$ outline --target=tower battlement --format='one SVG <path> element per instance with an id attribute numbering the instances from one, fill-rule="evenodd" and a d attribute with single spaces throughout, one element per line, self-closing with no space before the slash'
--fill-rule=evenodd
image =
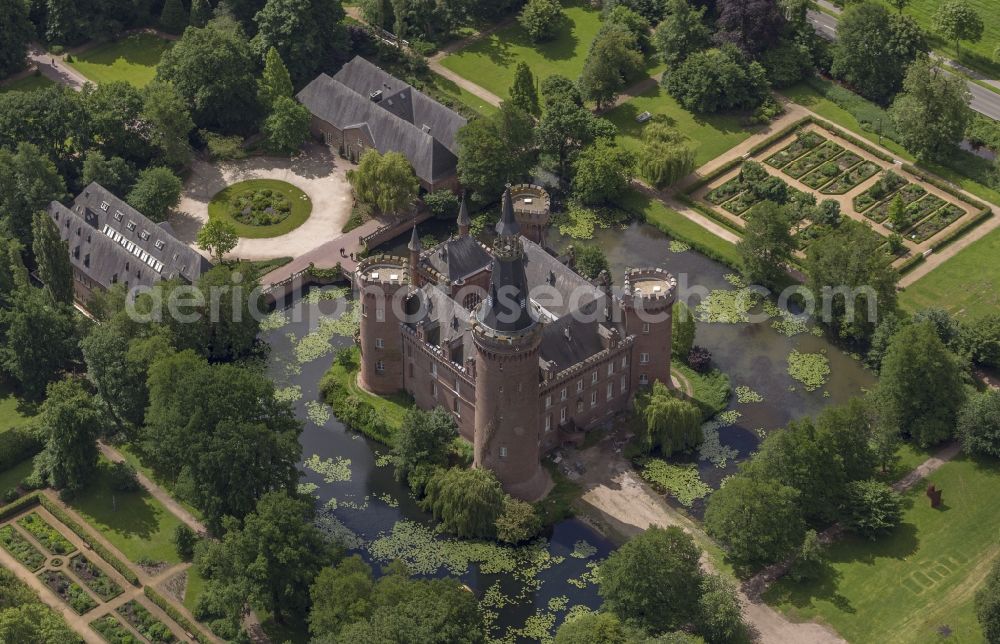
<path id="1" fill-rule="evenodd" d="M 626 271 L 621 301 L 625 307 L 636 308 L 637 300 L 641 303 L 641 307 L 648 310 L 654 310 L 670 306 L 675 302 L 677 282 L 676 278 L 664 269 L 647 267 L 630 269 Z"/>
<path id="2" fill-rule="evenodd" d="M 376 285 L 395 286 L 406 284 L 410 282 L 410 273 L 406 259 L 396 256 L 380 254 L 362 259 L 355 271 L 356 280 L 359 286 L 372 286 Z"/>
<path id="3" fill-rule="evenodd" d="M 545 233 L 550 219 L 550 197 L 547 191 L 540 186 L 533 184 L 518 184 L 510 186 L 511 200 L 514 212 L 517 220 L 522 229 L 524 236 L 539 244 L 544 246 Z"/>

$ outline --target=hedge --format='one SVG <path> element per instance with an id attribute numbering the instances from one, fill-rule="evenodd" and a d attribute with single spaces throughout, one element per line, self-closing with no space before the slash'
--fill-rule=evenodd
<path id="1" fill-rule="evenodd" d="M 42 442 L 35 438 L 30 431 L 22 427 L 15 427 L 0 434 L 0 472 L 7 470 L 39 453 L 43 446 Z"/>
<path id="2" fill-rule="evenodd" d="M 801 127 L 814 121 L 813 117 L 807 116 L 789 125 L 777 132 L 769 136 L 759 143 L 753 146 L 749 151 L 749 155 L 755 155 L 771 146 L 778 141 Z"/>
<path id="3" fill-rule="evenodd" d="M 745 230 L 734 223 L 711 208 L 705 206 L 696 200 L 691 198 L 688 194 L 678 194 L 677 197 L 680 202 L 695 210 L 701 214 L 713 220 L 733 232 L 742 236 Z"/>
<path id="4" fill-rule="evenodd" d="M 958 239 L 987 219 L 993 215 L 992 210 L 987 208 L 968 219 L 959 226 L 949 233 L 943 236 L 930 247 L 935 252 L 940 250 Z"/>
<path id="5" fill-rule="evenodd" d="M 0 522 L 20 513 L 21 512 L 39 503 L 40 492 L 36 492 L 24 496 L 14 501 L 7 505 L 0 508 Z"/>
<path id="6" fill-rule="evenodd" d="M 149 586 L 145 586 L 143 591 L 148 599 L 160 608 L 198 642 L 204 644 L 208 644 L 213 641 L 208 637 L 169 602 L 153 589 Z"/>
<path id="7" fill-rule="evenodd" d="M 813 121 L 816 125 L 862 149 L 882 160 L 886 162 L 895 164 L 896 160 L 894 157 L 883 152 L 869 143 L 858 138 L 844 130 L 823 119 L 814 118 Z"/>
<path id="8" fill-rule="evenodd" d="M 904 275 L 912 270 L 925 261 L 923 254 L 917 254 L 906 260 L 896 269 L 900 276 Z"/>
<path id="9" fill-rule="evenodd" d="M 116 570 L 130 583 L 138 588 L 141 584 L 136 574 L 123 562 L 119 559 L 109 550 L 101 544 L 94 541 L 90 535 L 62 508 L 43 495 L 38 496 L 41 505 L 87 544 L 91 549 Z"/>
<path id="10" fill-rule="evenodd" d="M 730 160 L 704 177 L 684 189 L 684 193 L 690 194 L 711 182 L 721 175 L 726 173 L 748 160 L 741 156 Z"/>
<path id="11" fill-rule="evenodd" d="M 952 184 L 940 178 L 910 164 L 903 164 L 902 168 L 911 174 L 953 196 L 981 210 L 990 210 L 989 206 L 975 199 L 968 197 Z"/>

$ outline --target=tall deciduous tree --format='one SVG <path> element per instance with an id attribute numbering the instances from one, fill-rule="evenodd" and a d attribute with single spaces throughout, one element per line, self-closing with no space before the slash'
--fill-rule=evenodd
<path id="1" fill-rule="evenodd" d="M 558 0 L 528 0 L 518 17 L 518 21 L 528 34 L 533 42 L 540 42 L 551 39 L 564 19 L 564 15 L 562 7 Z"/>
<path id="2" fill-rule="evenodd" d="M 347 34 L 342 22 L 345 16 L 340 0 L 269 0 L 254 18 L 258 30 L 251 43 L 260 61 L 264 60 L 267 53 L 272 47 L 278 50 L 295 84 L 305 84 L 321 71 L 335 69 L 336 64 L 345 58 L 347 51 Z"/>
<path id="3" fill-rule="evenodd" d="M 26 64 L 28 45 L 35 33 L 29 18 L 28 3 L 15 1 L 3 3 L 0 7 L 0 24 L 4 25 L 0 33 L 0 80 L 24 68 Z"/>
<path id="4" fill-rule="evenodd" d="M 54 303 L 69 305 L 73 302 L 73 271 L 70 259 L 68 244 L 60 238 L 58 230 L 50 217 L 45 212 L 39 212 L 34 215 L 33 224 L 33 252 L 37 266 L 39 278 Z"/>
<path id="5" fill-rule="evenodd" d="M 15 279 L 19 285 L 12 295 L 10 308 L 0 310 L 0 370 L 20 386 L 23 396 L 30 401 L 44 398 L 46 386 L 58 378 L 61 372 L 75 369 L 80 361 L 78 324 L 73 311 L 70 307 L 53 303 L 47 294 L 28 285 L 22 264 L 16 271 L 21 274 Z"/>
<path id="6" fill-rule="evenodd" d="M 240 240 L 235 226 L 229 222 L 216 218 L 210 220 L 198 231 L 197 238 L 198 247 L 209 252 L 212 256 L 216 263 L 222 263 L 226 254 L 234 249 Z"/>
<path id="7" fill-rule="evenodd" d="M 472 190 L 476 198 L 484 201 L 495 199 L 502 191 L 505 183 L 515 183 L 525 175 L 534 164 L 534 122 L 530 115 L 511 103 L 504 102 L 497 113 L 490 116 L 473 120 L 459 130 L 456 136 L 460 151 L 458 163 L 458 173 L 462 184 Z"/>
<path id="8" fill-rule="evenodd" d="M 971 96 L 964 78 L 946 72 L 939 63 L 925 57 L 909 65 L 903 84 L 903 91 L 898 94 L 891 107 L 890 114 L 903 145 L 920 159 L 940 159 L 957 148 L 972 117 L 972 111 L 969 106 Z"/>
<path id="9" fill-rule="evenodd" d="M 707 113 L 729 110 L 753 110 L 769 97 L 770 93 L 766 71 L 758 62 L 749 60 L 737 49 L 730 44 L 720 49 L 715 48 L 693 53 L 680 64 L 669 68 L 665 71 L 661 82 L 665 89 L 686 108 L 693 111 Z"/>
<path id="10" fill-rule="evenodd" d="M 514 81 L 510 89 L 510 100 L 513 104 L 526 112 L 535 115 L 539 114 L 539 101 L 534 79 L 530 69 L 526 63 L 519 61 L 516 67 Z"/>
<path id="11" fill-rule="evenodd" d="M 933 16 L 934 28 L 943 38 L 954 42 L 957 58 L 961 58 L 960 44 L 962 40 L 974 43 L 981 40 L 984 30 L 984 23 L 981 16 L 964 0 L 950 0 L 939 5 Z"/>
<path id="12" fill-rule="evenodd" d="M 648 447 L 649 452 L 659 448 L 664 457 L 669 457 L 677 452 L 690 450 L 698 446 L 703 440 L 703 434 L 701 430 L 702 413 L 697 406 L 673 395 L 667 388 L 666 384 L 656 381 L 649 397 L 645 402 L 641 411 L 646 424 Z"/>
<path id="13" fill-rule="evenodd" d="M 951 437 L 959 411 L 965 398 L 961 367 L 955 356 L 944 346 L 930 322 L 906 326 L 893 337 L 882 364 L 878 395 L 880 409 L 897 430 L 912 437 L 920 446 L 931 446 Z"/>
<path id="14" fill-rule="evenodd" d="M 682 302 L 678 302 L 673 306 L 672 319 L 672 339 L 671 343 L 672 357 L 685 363 L 694 343 L 696 332 L 696 322 L 694 316 L 688 307 Z"/>
<path id="15" fill-rule="evenodd" d="M 192 153 L 188 136 L 195 127 L 189 109 L 183 98 L 174 86 L 169 82 L 153 81 L 143 89 L 143 106 L 141 116 L 148 128 L 146 135 L 154 147 L 158 148 L 165 163 L 174 168 L 183 168 L 190 162 Z"/>
<path id="16" fill-rule="evenodd" d="M 388 152 L 383 155 L 376 150 L 370 149 L 363 154 L 357 168 L 348 169 L 347 176 L 358 200 L 374 207 L 381 213 L 392 214 L 401 214 L 412 205 L 417 195 L 419 184 L 411 166 L 405 156 L 396 152 Z"/>
<path id="17" fill-rule="evenodd" d="M 496 534 L 496 521 L 502 512 L 505 495 L 498 481 L 492 471 L 482 468 L 469 469 L 452 468 L 440 470 L 431 477 L 425 488 L 424 507 L 438 519 L 446 530 L 462 538 L 494 538 Z"/>
<path id="18" fill-rule="evenodd" d="M 749 282 L 773 287 L 783 281 L 786 265 L 791 259 L 795 246 L 795 242 L 790 233 L 791 220 L 785 208 L 769 201 L 764 201 L 754 206 L 747 215 L 747 222 L 742 240 L 737 245 L 741 260 L 743 274 Z"/>
<path id="19" fill-rule="evenodd" d="M 776 41 L 784 28 L 785 19 L 778 0 L 717 0 L 716 9 L 718 16 L 716 23 L 718 32 L 717 37 L 724 42 L 734 43 L 746 53 L 757 53 Z"/>
<path id="20" fill-rule="evenodd" d="M 38 421 L 39 432 L 45 439 L 45 448 L 36 460 L 36 470 L 48 484 L 57 489 L 65 489 L 71 493 L 78 492 L 90 481 L 97 467 L 99 452 L 96 441 L 105 425 L 105 415 L 94 404 L 93 398 L 78 379 L 67 379 L 51 383 L 48 387 L 45 401 L 41 406 Z"/>
<path id="21" fill-rule="evenodd" d="M 165 221 L 171 210 L 179 204 L 182 190 L 182 184 L 180 180 L 168 167 L 152 167 L 142 171 L 126 199 L 131 206 L 155 222 Z"/>
<path id="22" fill-rule="evenodd" d="M 119 156 L 127 159 L 134 163 L 144 163 L 151 157 L 152 149 L 146 137 L 146 125 L 142 119 L 143 99 L 141 91 L 129 83 L 122 81 L 115 81 L 98 85 L 88 84 L 81 93 L 81 101 L 89 121 L 89 130 L 94 146 L 108 156 Z"/>
<path id="23" fill-rule="evenodd" d="M 957 433 L 962 442 L 963 448 L 967 453 L 984 455 L 1000 459 L 1000 393 L 994 389 L 972 395 L 962 408 L 958 419 Z"/>
<path id="24" fill-rule="evenodd" d="M 704 17 L 706 7 L 694 7 L 685 0 L 667 0 L 665 4 L 667 15 L 656 27 L 653 36 L 653 44 L 665 63 L 672 65 L 679 64 L 694 52 L 700 50 L 708 45 L 711 34 Z"/>
<path id="25" fill-rule="evenodd" d="M 592 42 L 578 83 L 584 99 L 595 102 L 599 109 L 616 98 L 630 78 L 634 77 L 643 67 L 644 61 L 636 35 L 624 25 L 614 24 L 601 29 Z"/>
<path id="26" fill-rule="evenodd" d="M 598 570 L 598 582 L 599 592 L 607 607 L 624 621 L 631 621 L 649 630 L 656 632 L 677 628 L 692 621 L 697 605 L 697 592 L 692 592 L 701 582 L 702 574 L 699 562 L 701 553 L 691 536 L 678 527 L 672 526 L 665 529 L 654 526 L 633 538 L 608 557 Z"/>
<path id="27" fill-rule="evenodd" d="M 977 617 L 987 642 L 991 644 L 1000 641 L 1000 561 L 995 561 L 989 573 L 981 588 L 975 594 L 975 605 Z"/>
<path id="28" fill-rule="evenodd" d="M 213 9 L 210 0 L 192 0 L 189 23 L 192 26 L 200 28 L 205 26 L 212 17 Z"/>
<path id="29" fill-rule="evenodd" d="M 697 614 L 695 621 L 698 632 L 709 642 L 735 642 L 748 640 L 748 628 L 743 619 L 743 609 L 734 584 L 719 574 L 705 575 L 701 583 Z"/>
<path id="30" fill-rule="evenodd" d="M 279 97 L 293 98 L 293 87 L 290 75 L 277 49 L 272 47 L 268 50 L 265 60 L 265 66 L 258 84 L 258 95 L 261 105 L 270 110 Z"/>
<path id="31" fill-rule="evenodd" d="M 413 407 L 405 413 L 401 432 L 397 432 L 393 452 L 396 468 L 396 477 L 401 480 L 408 479 L 411 487 L 417 494 L 421 493 L 428 469 L 447 465 L 451 442 L 459 435 L 455 422 L 450 413 L 439 407 L 430 412 L 426 412 Z"/>
<path id="32" fill-rule="evenodd" d="M 568 78 L 554 75 L 545 79 L 542 84 L 542 91 L 544 99 L 544 110 L 535 132 L 539 148 L 544 153 L 555 157 L 559 174 L 565 178 L 568 169 L 568 165 L 578 151 L 598 138 L 612 138 L 616 130 L 615 126 L 605 119 L 597 117 L 589 110 L 585 108 L 576 86 Z"/>
<path id="33" fill-rule="evenodd" d="M 32 244 L 32 219 L 35 213 L 41 210 L 45 210 L 51 201 L 63 199 L 66 192 L 65 184 L 53 164 L 34 144 L 22 143 L 13 154 L 9 149 L 0 148 L 0 222 L 20 243 L 25 248 L 30 248 Z"/>
<path id="34" fill-rule="evenodd" d="M 188 24 L 188 16 L 182 0 L 165 0 L 159 21 L 160 27 L 169 34 L 178 34 L 184 31 Z"/>
<path id="35" fill-rule="evenodd" d="M 585 204 L 596 204 L 614 201 L 626 191 L 631 181 L 635 166 L 635 156 L 629 151 L 619 148 L 612 141 L 601 139 L 580 152 L 573 164 L 572 190 L 575 197 Z"/>
<path id="36" fill-rule="evenodd" d="M 271 113 L 266 117 L 262 129 L 267 138 L 267 146 L 273 152 L 285 154 L 293 154 L 299 151 L 303 144 L 309 136 L 309 130 L 311 114 L 307 108 L 293 98 L 283 96 L 274 100 L 271 107 Z"/>
<path id="37" fill-rule="evenodd" d="M 662 189 L 672 184 L 691 173 L 695 166 L 695 153 L 678 130 L 664 123 L 652 122 L 645 127 L 642 134 L 643 146 L 638 155 L 638 168 L 640 175 L 654 187 Z"/>

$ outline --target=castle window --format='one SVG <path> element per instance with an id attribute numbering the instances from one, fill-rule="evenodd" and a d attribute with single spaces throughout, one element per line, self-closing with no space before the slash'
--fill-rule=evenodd
<path id="1" fill-rule="evenodd" d="M 412 378 L 414 377 L 414 366 L 412 362 L 409 365 L 409 377 Z"/>
<path id="2" fill-rule="evenodd" d="M 609 382 L 607 383 L 606 392 L 606 396 L 607 400 L 611 400 L 613 396 L 613 383 Z"/>
<path id="3" fill-rule="evenodd" d="M 583 380 L 579 380 L 577 384 L 577 388 L 576 389 L 578 393 L 582 392 L 584 388 L 584 384 Z"/>
<path id="4" fill-rule="evenodd" d="M 639 379 L 639 384 L 643 386 L 648 385 L 648 376 L 645 374 L 640 374 Z"/>
<path id="5" fill-rule="evenodd" d="M 566 421 L 567 414 L 567 410 L 564 406 L 560 411 L 560 422 L 563 423 Z"/>
<path id="6" fill-rule="evenodd" d="M 438 390 L 437 386 L 435 382 L 431 382 L 431 389 L 432 397 L 436 400 L 438 397 Z"/>
<path id="7" fill-rule="evenodd" d="M 650 324 L 648 323 L 643 323 L 642 328 L 642 333 L 647 334 L 649 333 L 650 329 Z"/>
<path id="8" fill-rule="evenodd" d="M 385 317 L 384 309 L 380 307 L 376 307 L 376 321 L 380 321 L 378 322 L 384 321 Z"/>
<path id="9" fill-rule="evenodd" d="M 594 390 L 591 394 L 591 407 L 593 407 L 597 405 L 597 394 Z"/>
<path id="10" fill-rule="evenodd" d="M 614 373 L 614 364 L 613 362 L 609 362 L 607 366 L 607 375 L 611 377 Z"/>
<path id="11" fill-rule="evenodd" d="M 144 230 L 140 232 L 139 236 L 141 240 L 145 241 L 149 239 L 150 235 L 151 234 L 147 231 Z"/>
<path id="12" fill-rule="evenodd" d="M 436 377 L 437 375 L 437 366 L 436 362 L 432 362 L 431 365 L 431 375 Z"/>
<path id="13" fill-rule="evenodd" d="M 643 352 L 644 353 L 640 353 L 640 364 L 648 364 L 650 360 L 649 359 L 649 353 Z"/>
<path id="14" fill-rule="evenodd" d="M 621 393 L 625 393 L 626 389 L 626 377 L 623 375 L 620 380 L 620 387 Z"/>
<path id="15" fill-rule="evenodd" d="M 453 410 L 456 415 L 460 415 L 460 400 L 457 396 L 453 401 Z"/>
<path id="16" fill-rule="evenodd" d="M 162 240 L 157 240 L 154 245 L 157 250 L 161 250 L 165 247 L 165 242 Z"/>
<path id="17" fill-rule="evenodd" d="M 592 384 L 596 384 L 598 381 L 598 371 L 596 370 L 592 373 L 591 382 Z"/>
<path id="18" fill-rule="evenodd" d="M 375 347 L 379 349 L 383 349 L 384 347 L 384 340 L 381 338 L 376 338 L 375 341 Z"/>
<path id="19" fill-rule="evenodd" d="M 481 300 L 479 293 L 470 293 L 463 298 L 463 307 L 469 310 L 475 309 Z"/>
<path id="20" fill-rule="evenodd" d="M 551 395 L 547 395 L 545 399 L 545 408 L 548 409 L 550 408 L 552 403 L 552 399 Z"/>
<path id="21" fill-rule="evenodd" d="M 500 458 L 506 458 L 507 454 L 507 447 L 503 446 L 499 448 L 499 454 Z"/>
<path id="22" fill-rule="evenodd" d="M 623 355 L 621 362 L 621 365 L 623 369 L 627 367 L 627 363 L 628 359 L 627 355 Z"/>
<path id="23" fill-rule="evenodd" d="M 561 391 L 560 396 L 560 400 L 564 402 L 567 398 L 567 389 L 563 388 Z"/>
<path id="24" fill-rule="evenodd" d="M 545 418 L 545 427 L 544 431 L 547 433 L 551 431 L 551 424 L 552 419 L 550 415 L 546 415 Z"/>
<path id="25" fill-rule="evenodd" d="M 583 401 L 578 399 L 577 404 L 577 411 L 578 413 L 583 411 L 584 405 Z"/>
<path id="26" fill-rule="evenodd" d="M 375 367 L 377 372 L 384 372 L 385 368 L 384 362 L 380 360 L 375 362 Z"/>

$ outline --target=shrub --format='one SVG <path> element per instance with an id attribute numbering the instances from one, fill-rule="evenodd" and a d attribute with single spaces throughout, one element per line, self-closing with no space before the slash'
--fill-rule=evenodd
<path id="1" fill-rule="evenodd" d="M 902 512 L 902 504 L 901 497 L 887 485 L 875 480 L 864 480 L 851 482 L 847 488 L 847 499 L 844 509 L 845 520 L 852 530 L 861 535 L 873 540 L 883 533 L 893 530 L 899 523 Z"/>
<path id="2" fill-rule="evenodd" d="M 247 154 L 243 146 L 243 141 L 242 137 L 236 135 L 230 136 L 226 136 L 205 130 L 201 130 L 199 133 L 205 144 L 212 161 L 238 160 L 246 158 Z"/>
<path id="3" fill-rule="evenodd" d="M 196 545 L 198 540 L 198 536 L 191 528 L 184 524 L 180 524 L 175 529 L 172 539 L 177 553 L 180 558 L 185 561 L 192 561 Z"/>
<path id="4" fill-rule="evenodd" d="M 36 455 L 41 451 L 43 444 L 27 428 L 16 427 L 0 434 L 0 472 L 5 471 L 25 460 Z"/>
<path id="5" fill-rule="evenodd" d="M 698 373 L 708 373 L 711 368 L 711 353 L 707 348 L 696 345 L 691 348 L 687 358 L 687 364 Z"/>
<path id="6" fill-rule="evenodd" d="M 501 541 L 512 544 L 518 544 L 529 540 L 536 536 L 543 526 L 534 506 L 528 503 L 506 495 L 503 502 L 502 511 L 496 521 L 497 538 Z"/>
<path id="7" fill-rule="evenodd" d="M 457 217 L 459 206 L 459 202 L 457 196 L 449 190 L 438 190 L 437 192 L 425 194 L 423 198 L 424 203 L 436 218 L 444 220 L 453 220 Z"/>

